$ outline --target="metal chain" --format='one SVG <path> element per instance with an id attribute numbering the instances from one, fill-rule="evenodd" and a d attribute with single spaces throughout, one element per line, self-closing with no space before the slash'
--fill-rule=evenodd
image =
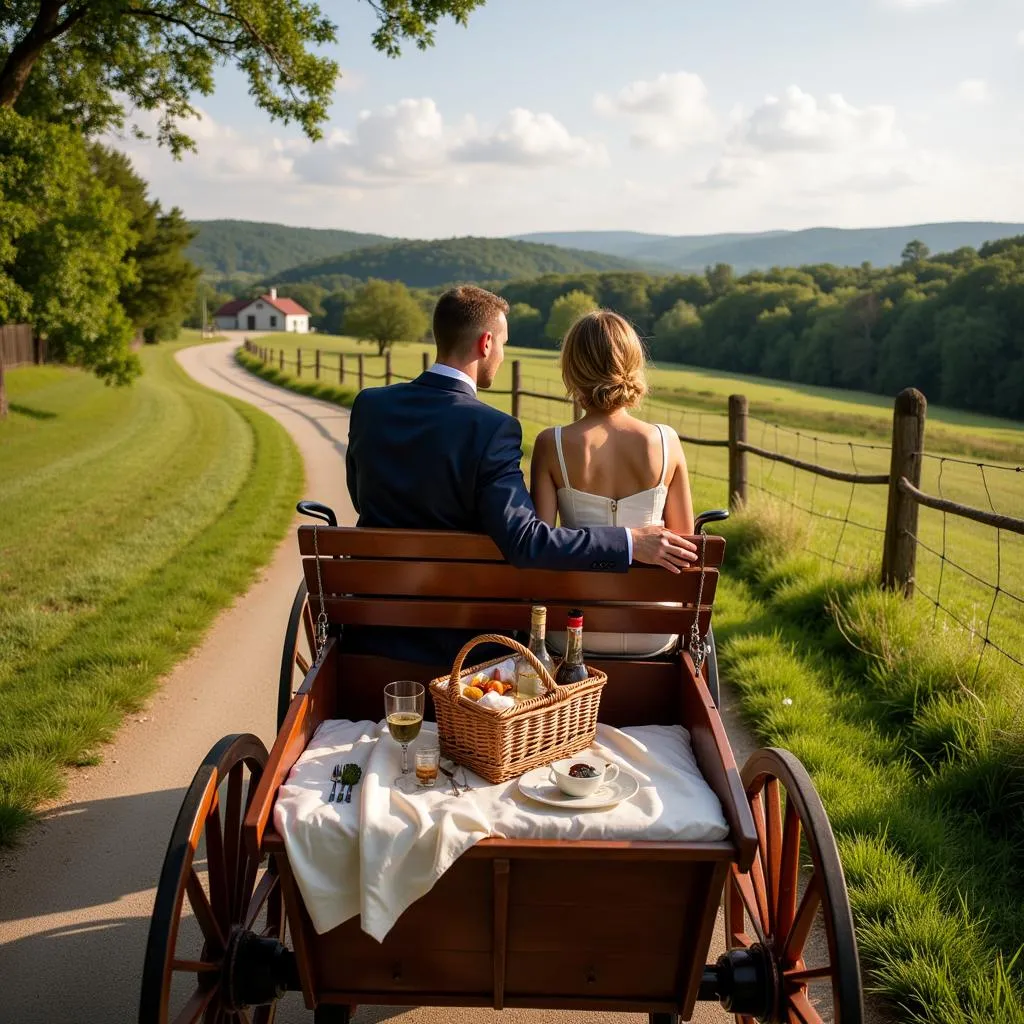
<path id="1" fill-rule="evenodd" d="M 318 524 L 314 523 L 313 528 L 315 561 L 317 576 L 320 611 L 316 621 L 315 638 L 316 642 L 315 663 L 319 663 L 326 645 L 328 634 L 328 617 L 325 610 L 323 581 L 321 571 L 321 560 L 318 545 Z"/>
<path id="2" fill-rule="evenodd" d="M 705 562 L 706 535 L 702 532 L 700 536 L 701 541 L 700 562 L 700 574 L 697 597 L 695 615 L 691 628 L 688 649 L 694 664 L 696 672 L 699 674 L 708 653 L 708 646 L 705 638 L 701 638 L 699 630 L 699 622 L 704 582 L 706 573 Z"/>

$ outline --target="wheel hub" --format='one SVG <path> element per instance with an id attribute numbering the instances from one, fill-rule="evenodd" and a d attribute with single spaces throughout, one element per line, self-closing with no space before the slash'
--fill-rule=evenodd
<path id="1" fill-rule="evenodd" d="M 754 1017 L 761 1021 L 775 1021 L 774 1011 L 777 1004 L 778 982 L 772 956 L 761 944 L 755 944 L 745 949 L 733 949 L 719 957 L 716 967 L 718 977 L 717 990 L 721 1004 L 725 1010 L 734 1014 Z"/>
<path id="2" fill-rule="evenodd" d="M 224 1007 L 231 1011 L 238 1011 L 247 1007 L 271 1004 L 284 995 L 291 987 L 296 987 L 294 954 L 275 938 L 261 936 L 237 927 L 232 930 L 224 960 Z"/>

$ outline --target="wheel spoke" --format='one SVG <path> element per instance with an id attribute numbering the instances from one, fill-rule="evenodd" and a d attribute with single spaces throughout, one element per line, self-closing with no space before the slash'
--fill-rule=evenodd
<path id="1" fill-rule="evenodd" d="M 303 655 L 300 651 L 296 651 L 295 660 L 297 666 L 303 678 L 307 675 L 311 666 L 308 660 Z"/>
<path id="2" fill-rule="evenodd" d="M 279 883 L 279 877 L 268 870 L 264 874 L 250 902 L 243 927 L 247 931 L 251 930 L 271 894 L 275 891 Z"/>
<path id="3" fill-rule="evenodd" d="M 754 893 L 753 885 L 749 876 L 734 870 L 733 875 L 733 885 L 757 934 L 758 942 L 764 942 L 764 924 L 761 918 L 757 900 Z"/>
<path id="4" fill-rule="evenodd" d="M 242 794 L 244 762 L 240 761 L 229 770 L 224 822 L 224 851 L 227 869 L 226 873 L 227 889 L 230 899 L 231 920 L 235 921 L 239 918 L 238 895 L 238 888 L 240 869 L 240 841 L 242 818 Z"/>
<path id="5" fill-rule="evenodd" d="M 748 948 L 753 945 L 754 945 L 757 940 L 748 935 L 745 931 L 733 934 L 730 938 L 738 948 Z"/>
<path id="6" fill-rule="evenodd" d="M 176 959 L 172 961 L 172 970 L 176 972 L 195 973 L 208 973 L 219 972 L 222 965 L 221 961 L 206 961 L 184 960 Z"/>
<path id="7" fill-rule="evenodd" d="M 778 778 L 771 777 L 765 782 L 766 847 L 765 869 L 767 885 L 767 899 L 770 918 L 773 924 L 771 931 L 775 934 L 782 930 L 777 924 L 778 910 L 778 896 L 780 888 L 780 872 L 783 824 L 781 801 L 781 788 Z"/>
<path id="8" fill-rule="evenodd" d="M 790 1024 L 824 1024 L 820 1015 L 808 1000 L 805 992 L 801 991 L 790 995 L 788 1003 L 788 1016 Z"/>
<path id="9" fill-rule="evenodd" d="M 189 898 L 194 914 L 206 940 L 213 948 L 217 955 L 223 954 L 226 947 L 224 934 L 217 921 L 209 900 L 195 871 L 194 867 L 190 867 L 186 885 Z"/>
<path id="10" fill-rule="evenodd" d="M 230 929 L 230 903 L 219 799 L 215 796 L 207 816 L 205 832 L 207 860 L 207 873 L 212 907 L 223 932 L 227 934 Z"/>
<path id="11" fill-rule="evenodd" d="M 792 800 L 787 800 L 779 861 L 779 882 L 775 914 L 777 941 L 781 942 L 783 938 L 788 936 L 795 920 L 799 877 L 799 862 L 801 839 L 801 826 L 798 814 Z"/>
<path id="12" fill-rule="evenodd" d="M 247 1009 L 243 1008 L 236 1011 L 240 1021 L 244 1022 L 244 1024 L 252 1024 L 252 1019 Z"/>
<path id="13" fill-rule="evenodd" d="M 831 979 L 833 974 L 833 967 L 830 964 L 812 968 L 799 968 L 783 971 L 784 980 L 788 984 L 801 985 L 818 980 Z"/>
<path id="14" fill-rule="evenodd" d="M 206 989 L 196 989 L 186 1004 L 174 1019 L 174 1024 L 195 1024 L 202 1016 L 217 993 L 217 986 Z"/>
<path id="15" fill-rule="evenodd" d="M 811 876 L 795 917 L 794 923 L 786 938 L 781 957 L 783 964 L 792 963 L 799 959 L 805 947 L 817 911 L 821 904 L 821 892 L 816 873 Z"/>

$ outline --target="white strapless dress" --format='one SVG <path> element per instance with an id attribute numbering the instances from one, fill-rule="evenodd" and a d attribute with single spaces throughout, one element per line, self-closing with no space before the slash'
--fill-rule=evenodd
<path id="1" fill-rule="evenodd" d="M 651 525 L 664 525 L 663 515 L 668 491 L 666 484 L 667 462 L 667 428 L 658 424 L 662 449 L 662 467 L 661 478 L 656 486 L 620 499 L 613 499 L 570 487 L 562 448 L 561 427 L 555 427 L 556 448 L 564 486 L 557 491 L 558 511 L 561 525 L 568 527 L 621 526 L 638 528 Z M 584 654 L 627 657 L 654 657 L 674 649 L 680 637 L 674 634 L 639 634 L 588 632 L 584 621 Z M 547 643 L 553 655 L 564 655 L 567 635 L 563 632 L 548 632 Z"/>

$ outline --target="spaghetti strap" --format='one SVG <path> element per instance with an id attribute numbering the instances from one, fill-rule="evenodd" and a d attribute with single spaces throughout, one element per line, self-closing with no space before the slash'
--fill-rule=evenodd
<path id="1" fill-rule="evenodd" d="M 563 479 L 563 487 L 567 489 L 571 489 L 568 477 L 562 446 L 562 427 L 558 425 L 555 429 L 555 440 L 557 455 Z"/>
<path id="2" fill-rule="evenodd" d="M 662 455 L 663 461 L 662 471 L 658 486 L 664 486 L 666 481 L 668 466 L 668 450 L 666 434 L 664 426 L 660 424 L 656 424 L 661 440 Z"/>

